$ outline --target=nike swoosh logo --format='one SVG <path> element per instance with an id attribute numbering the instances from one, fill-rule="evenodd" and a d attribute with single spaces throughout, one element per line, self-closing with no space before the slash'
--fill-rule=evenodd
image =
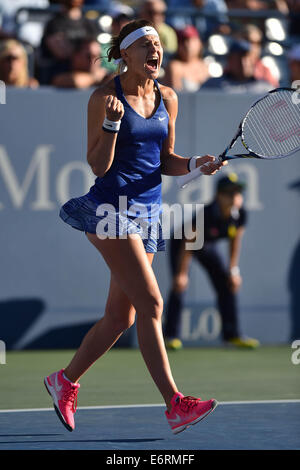
<path id="1" fill-rule="evenodd" d="M 159 117 L 159 119 L 158 117 L 159 121 L 162 121 L 167 118 L 165 117 Z"/>
<path id="2" fill-rule="evenodd" d="M 55 387 L 56 391 L 60 391 L 62 389 L 62 385 L 59 386 L 57 379 L 58 375 L 59 374 L 56 374 L 55 379 Z"/>
<path id="3" fill-rule="evenodd" d="M 176 414 L 176 418 L 168 419 L 169 423 L 173 423 L 176 424 L 180 422 L 181 421 L 181 417 L 180 416 Z"/>

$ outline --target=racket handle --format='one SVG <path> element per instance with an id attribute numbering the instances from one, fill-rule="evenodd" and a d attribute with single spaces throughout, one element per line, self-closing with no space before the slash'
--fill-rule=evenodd
<path id="1" fill-rule="evenodd" d="M 184 188 L 188 183 L 202 175 L 202 169 L 206 167 L 204 166 L 209 166 L 213 162 L 208 162 L 198 167 L 187 174 L 176 177 L 176 180 L 179 187 Z M 214 163 L 221 162 L 223 158 L 217 157 Z"/>
<path id="2" fill-rule="evenodd" d="M 183 188 L 190 182 L 201 175 L 202 173 L 199 166 L 197 168 L 193 170 L 187 174 L 176 177 L 176 181 L 179 187 Z"/>

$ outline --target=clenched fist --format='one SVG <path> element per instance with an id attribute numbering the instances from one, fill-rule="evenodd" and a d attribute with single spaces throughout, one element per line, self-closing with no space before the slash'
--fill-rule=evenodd
<path id="1" fill-rule="evenodd" d="M 121 101 L 116 97 L 112 95 L 109 95 L 106 99 L 105 104 L 106 118 L 112 121 L 117 121 L 121 120 L 124 114 L 124 107 Z"/>

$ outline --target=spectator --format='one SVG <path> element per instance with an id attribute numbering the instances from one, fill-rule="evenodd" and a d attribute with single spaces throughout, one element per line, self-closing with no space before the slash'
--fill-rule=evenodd
<path id="1" fill-rule="evenodd" d="M 117 1 L 111 1 L 109 7 L 107 11 L 107 14 L 111 16 L 113 20 L 112 27 L 112 31 L 111 31 L 113 35 L 118 35 L 123 26 L 124 25 L 118 25 L 119 22 L 122 21 L 122 17 L 124 14 L 124 18 L 128 18 L 131 20 L 133 20 L 135 16 L 135 10 L 127 5 L 124 4 Z M 117 25 L 115 29 L 114 24 Z"/>
<path id="2" fill-rule="evenodd" d="M 226 34 L 230 34 L 231 30 L 229 23 L 229 19 L 227 15 L 227 6 L 224 0 L 193 0 L 192 2 L 195 7 L 199 9 L 204 16 L 195 19 L 195 24 L 205 41 L 211 34 L 219 32 Z"/>
<path id="3" fill-rule="evenodd" d="M 2 27 L 5 32 L 9 34 L 15 34 L 15 29 L 16 25 L 15 20 L 15 15 L 17 11 L 21 8 L 47 8 L 49 5 L 49 0 L 0 0 L 0 9 L 2 17 Z"/>
<path id="4" fill-rule="evenodd" d="M 15 35 L 11 34 L 10 34 L 6 32 L 0 27 L 0 40 L 9 39 L 15 38 Z"/>
<path id="5" fill-rule="evenodd" d="M 286 0 L 226 0 L 227 5 L 229 9 L 248 9 L 253 11 L 264 10 L 277 10 L 283 13 L 288 14 L 288 6 Z"/>
<path id="6" fill-rule="evenodd" d="M 289 63 L 290 75 L 290 80 L 292 84 L 294 81 L 298 81 L 298 88 L 300 85 L 300 43 L 299 43 L 295 45 L 294 45 L 288 54 Z"/>
<path id="7" fill-rule="evenodd" d="M 37 59 L 37 67 L 39 79 L 42 84 L 47 84 L 51 83 L 55 75 L 70 71 L 70 63 L 72 52 L 72 42 L 88 37 L 96 37 L 99 31 L 97 26 L 93 21 L 88 19 L 83 16 L 82 7 L 85 0 L 62 0 L 61 9 L 46 25 L 39 51 L 39 55 Z"/>
<path id="8" fill-rule="evenodd" d="M 232 173 L 219 179 L 214 200 L 204 208 L 204 244 L 202 248 L 197 250 L 186 250 L 185 245 L 187 240 L 183 237 L 179 238 L 172 237 L 170 243 L 170 258 L 173 280 L 167 304 L 164 331 L 167 348 L 176 350 L 182 347 L 180 336 L 180 323 L 183 304 L 183 297 L 188 285 L 188 278 L 190 263 L 193 257 L 205 270 L 216 293 L 218 306 L 222 321 L 222 337 L 223 341 L 237 347 L 246 348 L 255 348 L 259 345 L 258 341 L 252 338 L 241 337 L 239 326 L 237 293 L 241 286 L 242 280 L 238 266 L 242 238 L 245 230 L 247 214 L 243 206 L 243 192 L 245 184 L 238 180 L 236 173 Z M 230 249 L 229 264 L 223 258 L 217 247 L 218 241 L 227 239 Z M 197 226 L 195 217 L 193 223 L 194 233 Z"/>
<path id="9" fill-rule="evenodd" d="M 85 0 L 85 3 L 89 6 L 94 6 L 100 8 L 104 11 L 108 11 L 107 10 L 112 2 L 110 1 L 112 0 Z"/>
<path id="10" fill-rule="evenodd" d="M 235 40 L 231 45 L 227 60 L 225 71 L 222 77 L 215 78 L 211 78 L 201 86 L 203 90 L 212 89 L 220 89 L 228 92 L 247 93 L 245 92 L 261 93 L 269 91 L 271 88 L 270 83 L 263 80 L 256 79 L 254 75 L 255 67 L 252 56 L 251 47 L 250 43 L 248 41 L 240 40 Z"/>
<path id="11" fill-rule="evenodd" d="M 187 0 L 183 1 L 179 0 L 168 0 L 168 8 L 179 8 L 177 15 L 173 16 L 170 20 L 174 29 L 179 29 L 183 28 L 187 21 L 187 17 L 180 14 L 180 8 L 185 7 L 193 8 L 194 7 L 198 9 L 203 15 L 197 15 L 193 17 L 189 16 L 188 22 L 195 25 L 200 34 L 205 41 L 209 35 L 220 30 L 226 34 L 230 34 L 230 29 L 228 23 L 229 21 L 227 15 L 227 6 L 225 0 Z"/>
<path id="12" fill-rule="evenodd" d="M 254 66 L 254 75 L 255 79 L 259 80 L 263 80 L 271 84 L 275 88 L 279 86 L 279 83 L 276 77 L 275 78 L 270 69 L 261 61 L 261 56 L 262 46 L 263 34 L 260 28 L 253 24 L 248 24 L 243 27 L 240 33 L 240 37 L 245 40 L 249 42 L 251 46 L 250 54 L 253 60 Z"/>
<path id="13" fill-rule="evenodd" d="M 168 7 L 170 8 L 191 7 L 195 7 L 203 9 L 205 13 L 226 13 L 227 11 L 227 6 L 225 1 L 223 0 L 183 0 L 185 1 L 179 0 L 168 0 Z"/>
<path id="14" fill-rule="evenodd" d="M 289 16 L 289 33 L 292 38 L 299 38 L 300 32 L 299 26 L 300 18 L 300 4 L 299 0 L 288 0 Z"/>
<path id="15" fill-rule="evenodd" d="M 170 54 L 174 54 L 177 50 L 177 38 L 175 30 L 170 26 L 165 23 L 165 16 L 167 8 L 166 3 L 162 0 L 145 0 L 142 4 L 139 14 L 140 18 L 145 19 L 153 23 L 154 27 L 158 31 L 160 38 L 161 43 L 165 53 Z"/>
<path id="16" fill-rule="evenodd" d="M 118 36 L 122 28 L 132 20 L 133 20 L 134 16 L 133 14 L 131 15 L 128 13 L 123 13 L 125 12 L 114 15 L 113 14 L 112 21 L 111 32 L 113 36 Z"/>
<path id="17" fill-rule="evenodd" d="M 122 28 L 132 20 L 134 19 L 134 10 L 126 5 L 118 4 L 113 4 L 107 12 L 112 18 L 111 32 L 112 36 L 118 36 Z M 102 66 L 110 72 L 117 72 L 117 65 L 113 61 L 109 62 L 108 59 L 108 51 L 112 44 L 108 43 L 102 45 Z"/>
<path id="18" fill-rule="evenodd" d="M 44 56 L 60 61 L 66 60 L 70 58 L 72 53 L 72 41 L 81 39 L 92 36 L 96 37 L 99 32 L 98 28 L 94 22 L 83 16 L 82 9 L 84 0 L 62 0 L 62 10 L 58 13 L 47 23 L 42 40 L 42 51 Z"/>
<path id="19" fill-rule="evenodd" d="M 202 58 L 202 50 L 203 48 L 201 39 L 197 30 L 194 26 L 188 26 L 185 28 L 177 32 L 178 44 L 178 50 L 176 56 L 170 60 L 166 67 L 166 71 L 164 83 L 178 91 L 196 91 L 209 77 L 208 68 Z"/>
<path id="20" fill-rule="evenodd" d="M 0 42 L 0 78 L 6 85 L 23 88 L 27 87 L 31 88 L 35 88 L 39 86 L 37 79 L 29 77 L 28 64 L 28 60 L 26 50 L 20 42 L 14 39 L 9 39 Z"/>
<path id="21" fill-rule="evenodd" d="M 98 85 L 110 77 L 110 76 L 105 68 L 101 67 L 100 54 L 101 56 L 101 48 L 99 43 L 94 39 L 87 39 L 89 38 L 80 40 L 78 44 L 75 45 L 71 60 L 71 70 L 68 72 L 60 74 L 54 77 L 52 83 L 54 86 L 66 88 L 87 88 Z"/>

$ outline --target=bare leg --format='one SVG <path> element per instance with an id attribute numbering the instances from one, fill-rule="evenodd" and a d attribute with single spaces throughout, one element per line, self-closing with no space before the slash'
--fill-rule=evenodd
<path id="1" fill-rule="evenodd" d="M 95 361 L 108 351 L 116 342 L 125 330 L 129 328 L 134 323 L 135 317 L 135 310 L 129 301 L 126 295 L 121 291 L 112 275 L 111 277 L 110 287 L 104 317 L 97 322 L 88 332 L 85 336 L 79 348 L 70 363 L 65 370 L 65 374 L 67 378 L 76 383 Z"/>
<path id="2" fill-rule="evenodd" d="M 82 344 L 65 372 L 68 378 L 77 380 L 98 357 L 106 352 L 119 337 L 125 326 L 132 324 L 135 309 L 138 313 L 137 318 L 137 326 L 140 349 L 149 371 L 169 409 L 172 396 L 178 391 L 172 376 L 164 343 L 161 324 L 162 310 L 162 300 L 155 276 L 151 266 L 152 256 L 146 254 L 140 237 L 114 240 L 109 239 L 101 240 L 94 234 L 87 234 L 88 238 L 100 252 L 111 270 L 114 284 L 107 305 L 107 312 L 104 318 L 97 323 L 86 336 Z M 121 315 L 116 311 L 114 317 L 110 303 L 114 301 L 111 297 L 117 293 L 123 300 L 123 310 Z"/>

